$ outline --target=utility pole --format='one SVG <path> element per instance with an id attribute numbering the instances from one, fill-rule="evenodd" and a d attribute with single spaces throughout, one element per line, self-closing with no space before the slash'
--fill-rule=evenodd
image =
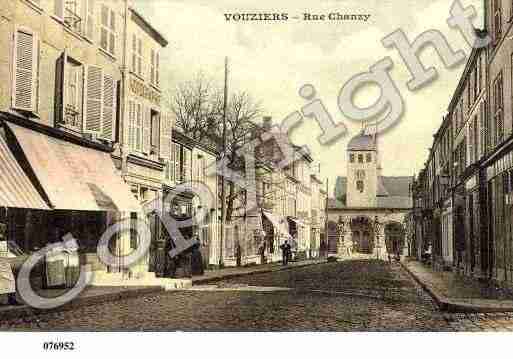
<path id="1" fill-rule="evenodd" d="M 220 237 L 219 260 L 219 267 L 223 267 L 223 247 L 225 239 L 225 232 L 226 210 L 226 201 L 225 178 L 225 169 L 226 163 L 222 166 L 221 173 L 221 233 Z M 228 57 L 225 57 L 225 67 L 224 90 L 223 115 L 222 145 L 222 161 L 226 156 L 226 127 L 227 107 L 228 85 Z"/>
<path id="2" fill-rule="evenodd" d="M 325 224 L 324 222 L 325 229 L 325 235 L 326 253 L 326 258 L 330 257 L 329 256 L 329 245 L 328 226 L 328 210 L 329 190 L 329 178 L 327 178 L 326 181 L 326 192 L 325 211 Z"/>

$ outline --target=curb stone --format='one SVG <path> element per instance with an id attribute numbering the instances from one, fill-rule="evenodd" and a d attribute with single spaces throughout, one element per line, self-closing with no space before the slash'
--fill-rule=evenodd
<path id="1" fill-rule="evenodd" d="M 88 297 L 79 297 L 64 305 L 56 308 L 48 309 L 41 309 L 33 308 L 27 305 L 21 305 L 11 309 L 0 310 L 0 322 L 11 320 L 22 319 L 33 316 L 43 314 L 55 313 L 67 311 L 80 307 L 87 306 L 137 297 L 142 295 L 158 293 L 164 292 L 164 289 L 157 287 L 152 287 L 148 288 L 130 289 L 112 293 L 100 294 Z"/>
<path id="2" fill-rule="evenodd" d="M 446 297 L 436 292 L 432 287 L 422 280 L 401 261 L 401 265 L 411 276 L 433 299 L 441 311 L 452 313 L 496 313 L 513 312 L 513 306 L 495 306 L 464 303 L 453 301 Z"/>

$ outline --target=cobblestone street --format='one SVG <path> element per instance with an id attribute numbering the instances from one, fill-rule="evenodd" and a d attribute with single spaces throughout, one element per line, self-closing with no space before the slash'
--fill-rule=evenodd
<path id="1" fill-rule="evenodd" d="M 513 330 L 513 316 L 508 314 L 449 314 L 440 312 L 431 299 L 398 264 L 390 265 L 372 260 L 356 260 L 324 264 L 269 273 L 248 275 L 206 285 L 196 286 L 191 290 L 170 292 L 82 307 L 64 312 L 43 314 L 35 317 L 0 324 L 0 330 L 41 330 L 48 331 L 79 330 L 120 330 L 173 331 L 177 330 L 194 331 L 409 331 L 498 331 Z"/>

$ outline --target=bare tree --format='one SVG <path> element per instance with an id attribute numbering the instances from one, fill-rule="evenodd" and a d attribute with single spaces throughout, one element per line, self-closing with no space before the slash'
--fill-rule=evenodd
<path id="1" fill-rule="evenodd" d="M 222 135 L 223 121 L 223 90 L 201 72 L 192 80 L 179 84 L 170 96 L 170 108 L 175 117 L 177 126 L 182 130 L 184 134 L 200 142 L 214 147 L 219 153 L 223 152 L 223 141 Z M 226 147 L 223 153 L 227 160 L 227 166 L 234 171 L 244 172 L 244 160 L 238 151 L 242 148 L 250 136 L 247 136 L 258 127 L 254 123 L 262 114 L 261 104 L 253 99 L 249 93 L 244 91 L 232 94 L 227 104 L 226 123 Z M 226 221 L 231 221 L 235 201 L 239 196 L 244 194 L 243 190 L 237 189 L 234 182 L 228 180 L 227 210 Z"/>

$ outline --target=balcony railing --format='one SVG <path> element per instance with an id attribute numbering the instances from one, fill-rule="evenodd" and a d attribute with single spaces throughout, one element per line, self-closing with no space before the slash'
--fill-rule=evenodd
<path id="1" fill-rule="evenodd" d="M 80 16 L 76 13 L 76 4 L 73 0 L 73 2 L 66 2 L 66 4 L 64 16 L 64 23 L 74 31 L 81 34 L 83 29 L 82 28 L 82 20 Z"/>
<path id="2" fill-rule="evenodd" d="M 67 104 L 65 108 L 63 122 L 64 125 L 70 126 L 74 128 L 80 128 L 80 114 L 77 110 L 75 106 L 70 104 Z"/>

